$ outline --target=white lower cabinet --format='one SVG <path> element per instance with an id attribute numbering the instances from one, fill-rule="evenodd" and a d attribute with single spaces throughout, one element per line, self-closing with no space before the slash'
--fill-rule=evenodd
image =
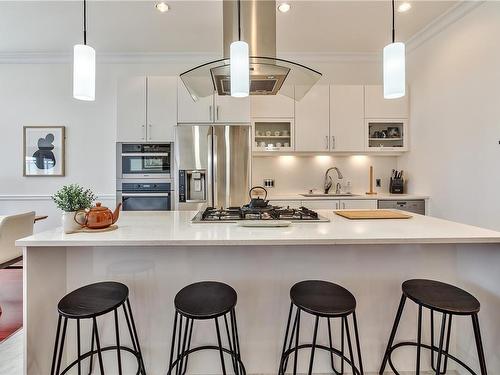
<path id="1" fill-rule="evenodd" d="M 328 199 L 330 200 L 306 200 L 302 201 L 303 205 L 307 208 L 314 210 L 328 209 L 332 209 L 335 210 L 340 209 L 340 201 L 338 200 L 332 200 Z"/>
<path id="2" fill-rule="evenodd" d="M 377 205 L 377 200 L 374 200 L 360 199 L 358 200 L 341 200 L 340 203 L 340 209 L 377 209 L 378 203 Z"/>

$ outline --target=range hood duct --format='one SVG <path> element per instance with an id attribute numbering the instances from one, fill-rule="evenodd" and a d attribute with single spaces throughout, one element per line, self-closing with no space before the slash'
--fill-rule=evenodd
<path id="1" fill-rule="evenodd" d="M 215 92 L 219 95 L 230 95 L 230 46 L 232 42 L 238 40 L 239 31 L 241 31 L 241 39 L 249 44 L 250 62 L 250 95 L 275 95 L 279 93 L 300 100 L 321 77 L 321 73 L 299 64 L 276 58 L 276 4 L 274 0 L 240 0 L 240 12 L 238 16 L 238 0 L 223 0 L 223 58 L 201 65 L 181 74 L 180 77 L 194 100 L 211 95 Z"/>

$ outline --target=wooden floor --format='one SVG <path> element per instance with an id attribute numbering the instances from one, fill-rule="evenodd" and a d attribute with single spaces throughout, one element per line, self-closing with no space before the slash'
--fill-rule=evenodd
<path id="1" fill-rule="evenodd" d="M 1 310 L 0 321 L 0 342 L 11 335 L 22 327 L 23 311 L 23 305 L 22 300 L 23 290 L 22 269 L 0 269 L 0 306 Z"/>

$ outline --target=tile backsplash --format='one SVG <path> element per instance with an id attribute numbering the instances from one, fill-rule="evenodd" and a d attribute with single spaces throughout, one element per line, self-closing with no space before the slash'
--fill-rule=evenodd
<path id="1" fill-rule="evenodd" d="M 349 180 L 351 186 L 351 192 L 363 195 L 369 188 L 369 168 L 372 164 L 374 168 L 374 179 L 381 178 L 381 186 L 374 189 L 379 192 L 388 192 L 390 175 L 392 170 L 397 168 L 397 156 L 380 156 L 362 155 L 340 156 L 320 155 L 312 156 L 280 155 L 278 156 L 253 156 L 252 179 L 253 185 L 264 185 L 264 179 L 274 179 L 274 188 L 268 188 L 270 195 L 280 195 L 304 193 L 313 188 L 317 192 L 322 192 L 325 172 L 329 168 L 335 166 L 339 168 L 344 178 L 338 182 L 345 186 Z M 336 173 L 332 170 L 331 175 L 336 184 Z"/>

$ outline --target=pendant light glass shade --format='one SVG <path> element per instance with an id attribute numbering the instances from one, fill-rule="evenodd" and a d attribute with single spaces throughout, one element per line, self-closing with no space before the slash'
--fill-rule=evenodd
<path id="1" fill-rule="evenodd" d="M 95 84 L 96 58 L 95 50 L 91 47 L 87 45 L 80 45 L 74 45 L 73 75 L 73 97 L 80 100 L 91 101 L 95 101 Z"/>
<path id="2" fill-rule="evenodd" d="M 236 97 L 247 97 L 249 94 L 250 79 L 249 66 L 249 47 L 247 43 L 243 41 L 236 41 L 230 44 L 230 74 L 231 96 Z"/>
<path id="3" fill-rule="evenodd" d="M 406 83 L 405 82 L 405 44 L 401 42 L 395 42 L 397 43 L 392 43 L 386 46 L 383 51 L 383 69 L 384 91 L 384 99 L 393 99 L 405 96 Z"/>

